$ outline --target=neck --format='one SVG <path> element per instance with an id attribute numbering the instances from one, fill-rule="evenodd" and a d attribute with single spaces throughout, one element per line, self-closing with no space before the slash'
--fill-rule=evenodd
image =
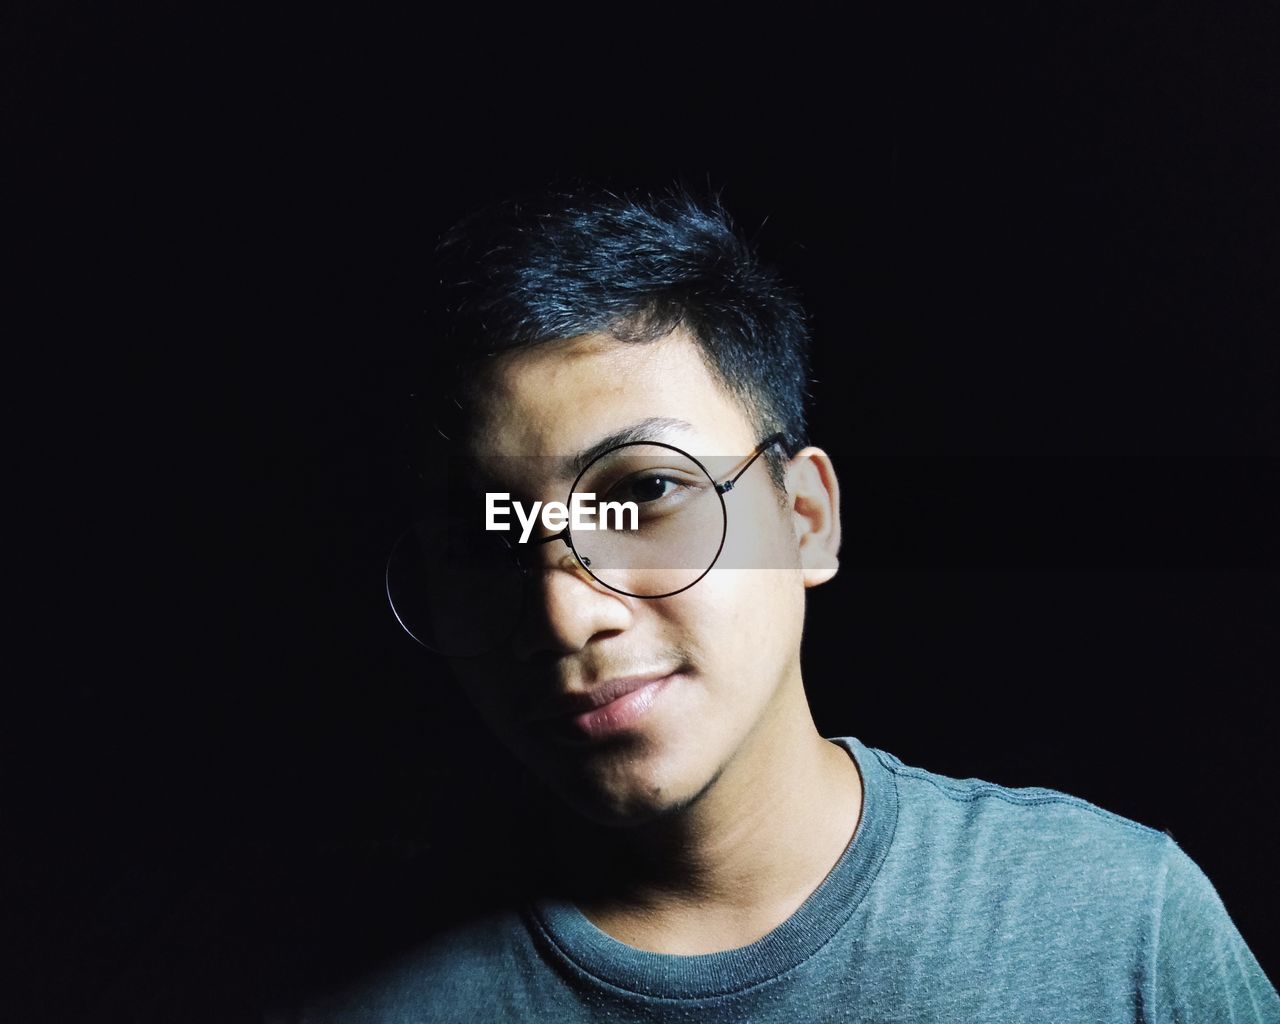
<path id="1" fill-rule="evenodd" d="M 822 737 L 814 724 L 797 674 L 793 685 L 780 688 L 778 704 L 747 737 L 710 785 L 688 805 L 653 822 L 623 830 L 580 824 L 572 830 L 573 855 L 559 862 L 594 866 L 588 874 L 577 874 L 568 890 L 586 917 L 608 934 L 640 948 L 679 953 L 709 952 L 748 944 L 784 922 L 822 881 L 848 845 L 861 815 L 862 786 L 855 764 L 844 750 Z"/>

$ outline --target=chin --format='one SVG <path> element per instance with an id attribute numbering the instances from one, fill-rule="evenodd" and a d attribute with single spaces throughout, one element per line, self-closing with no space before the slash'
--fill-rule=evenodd
<path id="1" fill-rule="evenodd" d="M 585 778 L 568 787 L 557 787 L 561 798 L 578 813 L 598 825 L 613 828 L 633 828 L 675 817 L 695 803 L 718 778 L 717 773 L 709 778 L 677 783 L 648 779 L 611 780 L 612 785 L 598 779 Z"/>
<path id="2" fill-rule="evenodd" d="M 637 828 L 669 818 L 679 813 L 688 805 L 689 801 L 684 800 L 662 803 L 651 801 L 628 801 L 624 803 L 586 800 L 578 798 L 566 798 L 572 808 L 580 815 L 594 824 L 613 829 L 624 829 Z"/>

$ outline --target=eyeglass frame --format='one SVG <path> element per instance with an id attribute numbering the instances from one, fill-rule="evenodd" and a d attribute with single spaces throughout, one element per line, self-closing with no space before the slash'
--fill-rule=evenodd
<path id="1" fill-rule="evenodd" d="M 579 472 L 570 489 L 571 499 L 584 476 L 602 458 L 624 448 L 637 446 L 660 447 L 676 452 L 692 461 L 713 484 L 722 512 L 722 534 L 716 553 L 704 571 L 694 580 L 677 590 L 657 595 L 642 595 L 620 590 L 596 576 L 574 546 L 569 523 L 556 533 L 529 541 L 527 544 L 540 546 L 560 540 L 565 542 L 579 564 L 590 577 L 612 592 L 625 596 L 646 600 L 657 600 L 683 593 L 701 581 L 714 567 L 722 552 L 727 535 L 728 514 L 723 495 L 734 489 L 738 481 L 762 455 L 775 445 L 780 444 L 787 451 L 785 432 L 777 432 L 767 437 L 759 443 L 740 470 L 727 480 L 718 482 L 698 459 L 674 445 L 664 442 L 644 440 L 632 441 L 617 445 L 599 454 Z M 404 623 L 391 597 L 389 571 L 386 588 L 389 603 L 396 620 L 410 637 L 429 650 L 435 650 L 422 642 Z M 511 552 L 515 566 L 524 577 L 530 575 L 519 550 L 503 537 L 502 542 Z M 463 655 L 445 655 L 455 657 Z"/>

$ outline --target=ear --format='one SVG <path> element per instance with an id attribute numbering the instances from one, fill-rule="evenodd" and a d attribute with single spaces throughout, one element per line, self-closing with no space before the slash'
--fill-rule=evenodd
<path id="1" fill-rule="evenodd" d="M 830 458 L 822 449 L 810 446 L 801 450 L 790 461 L 786 475 L 788 494 L 806 588 L 831 580 L 838 570 L 838 552 L 841 538 L 839 488 L 837 478 Z"/>

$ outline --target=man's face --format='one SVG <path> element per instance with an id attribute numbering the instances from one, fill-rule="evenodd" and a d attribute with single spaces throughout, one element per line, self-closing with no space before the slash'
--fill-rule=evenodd
<path id="1" fill-rule="evenodd" d="M 453 662 L 467 695 L 499 738 L 556 792 L 583 814 L 605 824 L 640 823 L 684 805 L 699 795 L 800 688 L 799 655 L 806 583 L 800 565 L 794 512 L 779 496 L 762 456 L 724 497 L 727 514 L 726 552 L 737 551 L 684 592 L 655 599 L 633 598 L 606 588 L 581 569 L 566 545 L 558 541 L 525 549 L 532 572 L 524 614 L 503 654 Z M 482 405 L 469 448 L 488 474 L 488 488 L 509 491 L 514 499 L 564 502 L 575 477 L 563 458 L 584 451 L 611 434 L 651 419 L 673 421 L 645 430 L 646 438 L 674 445 L 714 466 L 742 465 L 761 441 L 742 407 L 713 377 L 696 345 L 680 333 L 649 343 L 623 343 L 601 334 L 567 339 L 504 355 L 484 380 Z M 583 706 L 606 687 L 632 691 L 579 721 Z M 741 568 L 748 549 L 757 568 Z"/>

